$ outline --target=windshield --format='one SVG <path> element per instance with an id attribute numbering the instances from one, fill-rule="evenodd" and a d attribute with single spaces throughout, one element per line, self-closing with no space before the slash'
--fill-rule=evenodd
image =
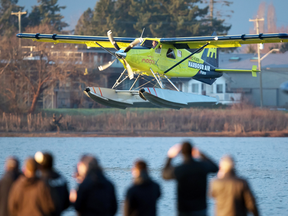
<path id="1" fill-rule="evenodd" d="M 158 42 L 157 41 L 149 40 L 145 40 L 141 46 L 151 49 L 151 48 L 155 48 L 158 44 Z"/>

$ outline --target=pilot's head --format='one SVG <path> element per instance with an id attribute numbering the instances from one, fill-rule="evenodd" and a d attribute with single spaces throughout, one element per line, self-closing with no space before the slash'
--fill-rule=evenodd
<path id="1" fill-rule="evenodd" d="M 158 44 L 157 41 L 153 41 L 152 44 L 152 45 L 154 49 L 157 45 Z"/>

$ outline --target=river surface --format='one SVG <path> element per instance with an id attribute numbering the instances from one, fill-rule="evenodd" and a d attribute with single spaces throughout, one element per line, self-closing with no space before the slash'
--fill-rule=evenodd
<path id="1" fill-rule="evenodd" d="M 163 181 L 161 178 L 161 169 L 166 159 L 166 154 L 169 148 L 174 144 L 188 139 L 186 138 L 173 137 L 139 138 L 114 138 L 0 138 L 0 176 L 4 171 L 4 163 L 7 156 L 14 155 L 20 159 L 22 165 L 24 160 L 28 156 L 33 156 L 36 151 L 48 151 L 52 152 L 55 158 L 55 168 L 64 175 L 69 183 L 69 188 L 75 188 L 76 184 L 72 176 L 78 160 L 83 153 L 90 153 L 99 158 L 101 165 L 109 179 L 113 181 L 116 187 L 119 207 L 117 215 L 121 215 L 126 190 L 132 181 L 131 172 L 132 165 L 135 160 L 141 158 L 148 162 L 150 173 L 153 179 L 161 185 L 162 192 L 162 196 L 158 204 L 158 215 L 176 215 L 176 186 L 174 181 Z M 218 163 L 221 157 L 225 154 L 230 154 L 235 157 L 237 173 L 241 176 L 247 178 L 254 193 L 262 216 L 269 215 L 288 215 L 288 138 L 212 138 L 193 138 L 191 139 L 198 148 L 212 157 Z M 208 209 L 209 215 L 213 215 L 214 209 L 214 200 L 208 199 Z M 64 215 L 66 216 L 75 215 L 74 209 L 68 209 Z M 181 162 L 181 157 L 175 159 L 175 164 Z M 211 179 L 216 176 L 210 176 Z"/>

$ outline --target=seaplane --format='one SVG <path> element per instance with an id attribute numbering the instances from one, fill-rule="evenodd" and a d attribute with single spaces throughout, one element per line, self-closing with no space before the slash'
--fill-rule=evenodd
<path id="1" fill-rule="evenodd" d="M 179 91 L 177 87 L 171 80 L 171 78 L 192 78 L 200 82 L 211 85 L 220 77 L 226 72 L 250 72 L 254 78 L 257 76 L 257 66 L 253 66 L 252 69 L 225 69 L 219 68 L 219 52 L 218 48 L 224 48 L 239 47 L 246 44 L 281 43 L 288 42 L 288 34 L 283 33 L 267 34 L 249 34 L 218 36 L 214 33 L 210 36 L 187 37 L 165 38 L 143 38 L 143 31 L 140 38 L 113 37 L 110 29 L 105 36 L 89 36 L 33 33 L 18 33 L 17 37 L 40 42 L 63 43 L 84 44 L 88 47 L 94 47 L 101 48 L 112 55 L 113 60 L 104 65 L 99 67 L 100 71 L 107 69 L 117 59 L 123 64 L 124 70 L 116 81 L 112 88 L 95 87 L 87 87 L 83 92 L 89 97 L 95 101 L 106 106 L 120 108 L 124 109 L 130 107 L 148 107 L 152 106 L 176 109 L 186 108 L 195 106 L 212 105 L 218 102 L 217 98 L 189 93 Z M 153 78 L 158 87 L 143 87 L 139 89 L 133 87 L 142 76 L 148 76 Z M 135 79 L 129 90 L 117 90 L 117 87 L 128 78 Z M 173 90 L 169 89 L 163 84 L 164 80 L 171 86 Z M 116 52 L 112 52 L 110 48 L 114 48 Z"/>

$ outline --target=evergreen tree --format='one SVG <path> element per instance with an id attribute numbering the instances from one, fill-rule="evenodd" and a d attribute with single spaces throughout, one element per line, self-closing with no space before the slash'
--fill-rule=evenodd
<path id="1" fill-rule="evenodd" d="M 212 19 L 208 17 L 208 6 L 202 8 L 201 0 L 128 0 L 99 0 L 96 5 L 94 11 L 86 11 L 79 19 L 75 33 L 80 34 L 107 35 L 105 34 L 110 28 L 113 32 L 113 36 L 139 37 L 144 27 L 145 29 L 145 37 L 182 37 L 206 35 L 210 35 L 215 31 L 219 34 L 227 34 L 227 33 L 231 26 L 224 26 L 224 20 Z M 91 18 L 91 13 L 94 13 L 93 18 Z"/>
<path id="2" fill-rule="evenodd" d="M 29 26 L 37 26 L 41 24 L 47 24 L 53 26 L 54 30 L 59 32 L 64 28 L 68 26 L 69 25 L 61 20 L 64 18 L 60 13 L 61 10 L 66 8 L 66 6 L 59 6 L 58 4 L 58 0 L 38 0 L 39 5 L 33 6 L 32 12 L 29 15 Z"/>
<path id="3" fill-rule="evenodd" d="M 18 31 L 18 17 L 10 14 L 13 10 L 15 12 L 22 11 L 24 7 L 17 6 L 18 0 L 0 0 L 0 35 L 2 36 L 7 35 L 5 36 L 10 36 L 14 34 Z M 26 15 L 22 15 L 22 24 L 25 23 L 25 19 Z"/>
<path id="4" fill-rule="evenodd" d="M 91 8 L 88 8 L 81 16 L 79 19 L 77 24 L 75 28 L 75 34 L 80 35 L 85 35 L 83 34 L 91 35 L 92 33 L 93 25 L 92 27 L 93 11 L 92 12 Z"/>

